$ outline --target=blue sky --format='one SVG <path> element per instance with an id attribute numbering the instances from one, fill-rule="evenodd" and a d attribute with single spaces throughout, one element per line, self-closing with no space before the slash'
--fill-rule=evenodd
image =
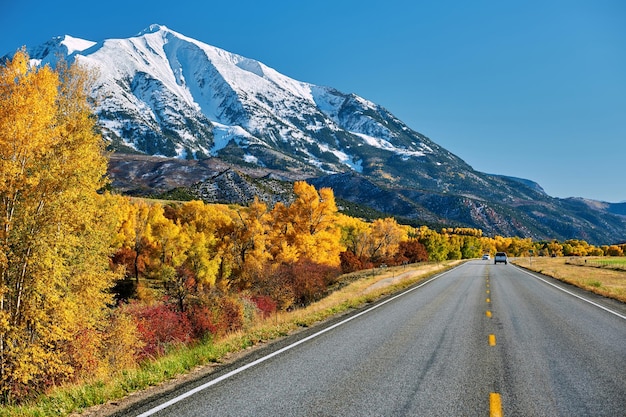
<path id="1" fill-rule="evenodd" d="M 94 41 L 132 36 L 153 23 L 162 24 L 183 34 L 261 62 L 292 78 L 357 94 L 383 106 L 413 128 L 468 162 L 478 171 L 533 179 L 554 197 L 578 196 L 612 202 L 626 201 L 625 171 L 626 161 L 626 2 L 622 0 L 424 1 L 318 0 L 314 2 L 274 1 L 155 1 L 111 0 L 107 2 L 0 0 L 0 55 L 14 51 L 22 45 L 35 46 L 55 36 L 66 34 Z"/>

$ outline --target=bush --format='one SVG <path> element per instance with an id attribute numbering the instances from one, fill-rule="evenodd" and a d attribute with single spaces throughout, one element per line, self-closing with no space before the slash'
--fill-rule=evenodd
<path id="1" fill-rule="evenodd" d="M 363 264 L 359 258 L 352 252 L 352 251 L 348 250 L 340 253 L 340 263 L 342 271 L 344 274 L 358 271 L 364 269 Z"/>
<path id="2" fill-rule="evenodd" d="M 220 335 L 240 330 L 244 327 L 244 309 L 242 304 L 240 301 L 228 296 L 224 296 L 219 299 L 218 310 L 219 323 L 218 327 Z"/>
<path id="3" fill-rule="evenodd" d="M 328 287 L 334 283 L 339 273 L 338 268 L 315 263 L 306 259 L 301 259 L 295 263 L 290 265 L 285 265 L 286 272 L 289 276 L 289 280 L 292 286 L 296 304 L 303 306 L 307 305 L 322 298 L 326 293 Z"/>
<path id="4" fill-rule="evenodd" d="M 69 364 L 74 368 L 74 378 L 81 379 L 90 376 L 99 376 L 108 369 L 103 369 L 104 362 L 102 358 L 103 349 L 102 340 L 102 334 L 94 329 L 82 329 L 74 335 L 73 339 L 69 343 Z"/>
<path id="5" fill-rule="evenodd" d="M 214 319 L 214 315 L 210 308 L 203 304 L 198 303 L 190 306 L 186 309 L 186 314 L 191 325 L 194 338 L 199 340 L 218 333 L 218 327 Z"/>
<path id="6" fill-rule="evenodd" d="M 409 263 L 425 262 L 428 261 L 429 257 L 426 247 L 416 239 L 412 239 L 400 242 L 397 254 L 396 256 L 397 260 L 396 264 L 401 264 L 405 261 Z"/>
<path id="7" fill-rule="evenodd" d="M 272 315 L 277 309 L 277 304 L 271 297 L 263 295 L 256 295 L 251 298 L 252 302 L 256 305 L 257 309 L 260 311 L 263 318 L 266 318 Z"/>
<path id="8" fill-rule="evenodd" d="M 131 303 L 128 307 L 127 311 L 134 319 L 140 339 L 144 345 L 138 353 L 139 360 L 159 356 L 165 353 L 168 347 L 172 345 L 182 344 L 190 342 L 192 339 L 193 332 L 191 323 L 185 314 L 175 310 L 171 304 L 165 303 L 161 303 L 149 305 L 143 305 L 136 303 Z"/>
<path id="9" fill-rule="evenodd" d="M 105 358 L 108 363 L 109 373 L 114 373 L 117 371 L 129 369 L 135 366 L 140 352 L 143 348 L 144 344 L 138 331 L 134 318 L 125 312 L 123 308 L 114 310 L 105 332 L 104 342 Z"/>

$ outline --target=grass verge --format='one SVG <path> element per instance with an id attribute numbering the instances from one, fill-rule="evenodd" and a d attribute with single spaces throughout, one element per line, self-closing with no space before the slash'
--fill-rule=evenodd
<path id="1" fill-rule="evenodd" d="M 513 260 L 513 263 L 523 267 L 543 274 L 579 287 L 591 292 L 623 302 L 626 302 L 626 270 L 622 269 L 603 268 L 599 268 L 592 262 L 584 262 L 586 258 L 574 258 L 574 260 L 564 257 L 550 258 L 546 257 L 531 258 L 520 258 Z"/>

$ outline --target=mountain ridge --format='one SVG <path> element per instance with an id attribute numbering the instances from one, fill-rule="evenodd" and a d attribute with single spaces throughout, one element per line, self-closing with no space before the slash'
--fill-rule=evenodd
<path id="1" fill-rule="evenodd" d="M 133 175 L 138 194 L 165 187 L 192 186 L 184 176 L 195 170 L 197 184 L 211 179 L 207 164 L 224 164 L 239 170 L 272 173 L 290 180 L 305 179 L 321 187 L 334 184 L 336 195 L 346 201 L 377 206 L 390 215 L 410 214 L 415 221 L 451 222 L 483 229 L 487 233 L 539 238 L 585 238 L 602 243 L 622 240 L 626 232 L 626 222 L 620 205 L 588 204 L 578 200 L 558 199 L 547 195 L 540 185 L 529 180 L 478 172 L 457 156 L 408 126 L 384 108 L 355 94 L 294 80 L 261 63 L 190 38 L 161 25 L 152 25 L 134 37 L 93 42 L 71 37 L 59 37 L 30 53 L 35 63 L 54 62 L 59 52 L 99 71 L 93 93 L 100 101 L 96 110 L 104 137 L 117 151 L 159 156 L 168 163 L 157 164 L 129 156 L 111 159 L 111 178 L 122 189 L 133 188 L 128 183 L 128 164 L 136 163 L 134 170 L 157 169 L 158 175 L 145 171 L 142 175 L 156 178 L 152 182 Z M 343 179 L 349 184 L 360 183 L 375 195 L 381 191 L 387 201 L 373 201 L 352 186 L 340 183 Z M 237 182 L 247 179 L 223 182 L 250 190 Z"/>

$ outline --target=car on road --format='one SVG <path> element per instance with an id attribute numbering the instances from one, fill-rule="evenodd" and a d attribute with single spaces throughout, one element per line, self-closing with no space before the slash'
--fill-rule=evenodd
<path id="1" fill-rule="evenodd" d="M 488 254 L 484 254 L 482 257 L 483 260 L 488 260 L 490 259 L 490 255 Z"/>
<path id="2" fill-rule="evenodd" d="M 500 263 L 504 263 L 505 265 L 508 263 L 507 254 L 504 252 L 497 252 L 494 257 L 494 264 Z"/>

